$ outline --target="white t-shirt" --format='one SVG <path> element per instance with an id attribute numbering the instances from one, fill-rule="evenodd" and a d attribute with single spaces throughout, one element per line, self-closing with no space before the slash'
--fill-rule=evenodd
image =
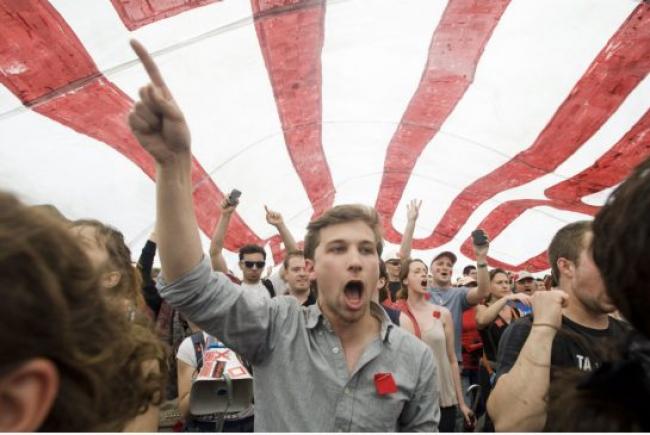
<path id="1" fill-rule="evenodd" d="M 276 296 L 280 296 L 288 293 L 288 288 L 287 283 L 283 280 L 279 271 L 275 271 L 269 278 L 273 286 Z M 250 290 L 263 297 L 270 298 L 270 294 L 268 290 L 260 280 L 257 284 L 249 284 L 245 282 L 241 282 L 241 287 L 246 290 Z"/>
<path id="2" fill-rule="evenodd" d="M 176 358 L 181 361 L 196 369 L 197 365 L 196 354 L 194 350 L 194 345 L 192 341 L 192 337 L 188 336 L 183 340 L 178 349 Z M 248 409 L 240 412 L 227 415 L 225 420 L 237 420 L 245 418 L 254 414 L 254 408 L 252 404 Z M 207 333 L 203 332 L 204 342 L 207 342 L 209 337 Z"/>
<path id="3" fill-rule="evenodd" d="M 241 286 L 245 291 L 254 293 L 260 297 L 271 298 L 270 294 L 268 290 L 264 285 L 261 280 L 255 284 L 251 284 L 244 282 L 241 283 Z"/>

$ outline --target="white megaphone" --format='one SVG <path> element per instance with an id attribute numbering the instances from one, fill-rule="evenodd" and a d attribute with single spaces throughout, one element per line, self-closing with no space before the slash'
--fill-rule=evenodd
<path id="1" fill-rule="evenodd" d="M 204 351 L 202 368 L 193 382 L 190 393 L 190 414 L 198 416 L 203 415 L 241 412 L 249 408 L 252 402 L 253 394 L 253 378 L 233 351 L 225 347 L 219 342 L 212 342 L 209 348 Z"/>

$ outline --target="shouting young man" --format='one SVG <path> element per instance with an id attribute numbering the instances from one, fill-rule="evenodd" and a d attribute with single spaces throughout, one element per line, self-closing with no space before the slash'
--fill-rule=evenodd
<path id="1" fill-rule="evenodd" d="M 132 43 L 152 82 L 140 90 L 140 98 L 129 117 L 129 123 L 135 136 L 156 161 L 157 220 L 162 268 L 162 296 L 209 334 L 219 337 L 225 345 L 252 363 L 256 378 L 254 389 L 256 408 L 255 430 L 264 432 L 411 431 L 436 431 L 439 416 L 436 370 L 431 351 L 415 337 L 395 327 L 379 305 L 371 301 L 379 277 L 378 264 L 383 244 L 378 216 L 374 209 L 355 205 L 337 206 L 309 224 L 304 249 L 306 269 L 318 287 L 317 304 L 302 308 L 293 297 L 269 299 L 257 297 L 232 284 L 224 274 L 212 272 L 208 258 L 203 255 L 192 200 L 190 133 L 183 114 L 173 99 L 151 57 L 140 44 Z"/>

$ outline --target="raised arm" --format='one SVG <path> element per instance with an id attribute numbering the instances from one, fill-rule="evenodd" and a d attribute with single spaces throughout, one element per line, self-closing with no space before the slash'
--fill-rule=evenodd
<path id="1" fill-rule="evenodd" d="M 517 293 L 505 296 L 488 306 L 482 305 L 479 304 L 476 308 L 476 315 L 475 317 L 478 329 L 484 329 L 494 322 L 501 311 L 507 304 L 509 301 L 518 300 L 527 305 L 530 305 L 530 298 L 527 294 Z"/>
<path id="2" fill-rule="evenodd" d="M 511 370 L 499 378 L 488 400 L 487 408 L 497 431 L 535 432 L 543 429 L 546 419 L 546 401 L 550 380 L 550 369 L 552 344 L 556 334 L 561 325 L 562 307 L 567 301 L 567 294 L 559 290 L 535 293 L 531 299 L 535 318 L 530 332 Z M 499 345 L 499 366 L 509 363 L 502 358 L 508 347 L 508 341 L 505 334 Z"/>
<path id="3" fill-rule="evenodd" d="M 162 301 L 162 300 L 156 288 L 156 285 L 152 277 L 152 269 L 156 251 L 156 246 L 157 238 L 154 229 L 151 233 L 143 248 L 137 264 L 142 280 L 142 291 L 144 299 L 147 305 L 152 311 L 154 315 L 154 318 L 157 317 Z"/>
<path id="4" fill-rule="evenodd" d="M 467 294 L 467 302 L 471 305 L 477 305 L 489 295 L 490 287 L 490 281 L 487 263 L 487 259 L 489 248 L 489 238 L 486 244 L 480 246 L 474 245 L 473 246 L 477 263 L 477 287 L 471 288 Z"/>
<path id="5" fill-rule="evenodd" d="M 282 215 L 280 213 L 270 210 L 265 204 L 266 217 L 267 223 L 274 226 L 278 231 L 281 237 L 287 252 L 297 250 L 297 245 L 292 235 L 284 222 Z"/>
<path id="6" fill-rule="evenodd" d="M 400 248 L 400 258 L 405 259 L 410 257 L 416 222 L 419 215 L 419 210 L 422 202 L 414 199 L 407 205 L 407 224 L 404 231 L 402 241 Z"/>
<path id="7" fill-rule="evenodd" d="M 227 273 L 228 271 L 227 265 L 222 254 L 225 236 L 233 213 L 238 204 L 232 205 L 225 199 L 221 202 L 221 215 L 214 232 L 210 246 L 210 257 L 213 270 Z"/>
<path id="8" fill-rule="evenodd" d="M 174 100 L 155 63 L 144 47 L 138 41 L 131 41 L 131 45 L 146 70 L 151 82 L 139 91 L 140 98 L 129 115 L 128 122 L 134 135 L 142 146 L 149 152 L 156 162 L 157 220 L 156 232 L 159 239 L 159 247 L 163 276 L 169 281 L 173 281 L 194 268 L 202 258 L 201 244 L 192 199 L 191 165 L 192 161 L 190 132 L 182 112 Z"/>

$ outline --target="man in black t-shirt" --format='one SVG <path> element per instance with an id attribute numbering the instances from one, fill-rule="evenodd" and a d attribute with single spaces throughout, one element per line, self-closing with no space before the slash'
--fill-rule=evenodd
<path id="1" fill-rule="evenodd" d="M 553 239 L 548 251 L 553 275 L 560 289 L 533 293 L 532 300 L 533 315 L 514 321 L 500 341 L 498 354 L 497 381 L 488 401 L 488 410 L 497 431 L 542 431 L 546 420 L 546 398 L 553 373 L 550 367 L 572 367 L 585 371 L 592 371 L 601 363 L 610 344 L 622 338 L 625 332 L 623 324 L 608 315 L 616 309 L 607 296 L 601 276 L 593 261 L 591 250 L 591 222 L 583 221 L 570 224 L 560 229 Z"/>
<path id="2" fill-rule="evenodd" d="M 401 283 L 399 277 L 401 266 L 401 255 L 399 251 L 388 253 L 388 254 L 384 256 L 384 263 L 387 271 L 388 277 L 388 288 L 390 297 L 392 302 L 395 302 L 397 298 L 397 293 L 401 288 Z"/>
<path id="3" fill-rule="evenodd" d="M 595 329 L 583 326 L 571 320 L 567 316 L 562 316 L 560 329 L 553 341 L 551 352 L 551 366 L 560 368 L 573 367 L 583 371 L 591 371 L 597 368 L 606 356 L 604 352 L 611 347 L 606 342 L 619 340 L 627 331 L 626 324 L 610 316 L 608 328 L 604 329 Z M 499 346 L 497 376 L 507 373 L 512 369 L 531 331 L 534 321 L 533 316 L 527 316 L 514 322 L 504 333 Z"/>

